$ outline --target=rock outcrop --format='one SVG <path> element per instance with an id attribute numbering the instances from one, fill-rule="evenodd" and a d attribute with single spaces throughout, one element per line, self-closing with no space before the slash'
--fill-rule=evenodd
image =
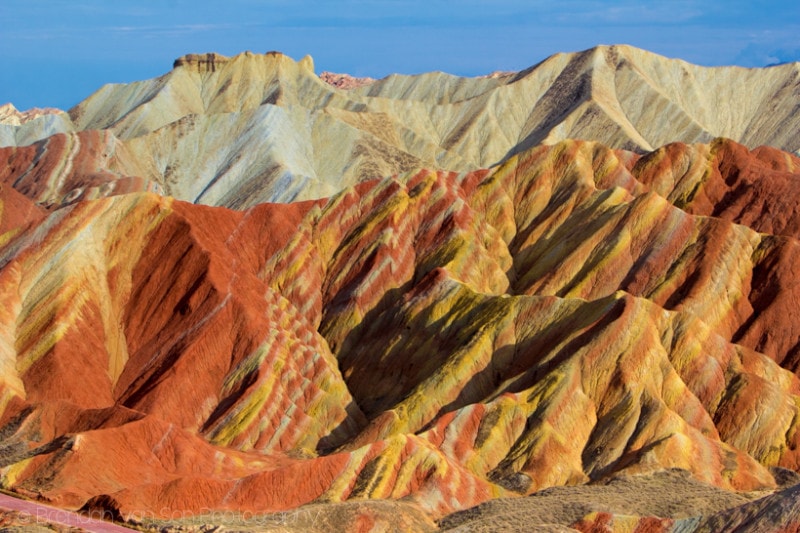
<path id="1" fill-rule="evenodd" d="M 324 71 L 319 76 L 321 80 L 338 89 L 348 90 L 362 87 L 370 85 L 376 82 L 376 79 L 369 77 L 354 77 L 347 74 L 341 74 Z"/>

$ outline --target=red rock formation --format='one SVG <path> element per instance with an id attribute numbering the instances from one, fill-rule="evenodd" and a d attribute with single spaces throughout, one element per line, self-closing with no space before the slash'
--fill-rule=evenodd
<path id="1" fill-rule="evenodd" d="M 0 396 L 4 486 L 70 508 L 106 506 L 126 517 L 145 512 L 163 517 L 216 510 L 280 511 L 306 504 L 365 498 L 404 499 L 435 518 L 501 495 L 527 494 L 545 487 L 602 480 L 618 473 L 646 473 L 668 468 L 687 469 L 697 479 L 732 491 L 775 487 L 770 465 L 800 470 L 800 391 L 795 354 L 800 324 L 791 306 L 800 273 L 791 267 L 799 243 L 793 235 L 774 236 L 731 221 L 749 221 L 746 208 L 726 216 L 700 216 L 674 192 L 696 175 L 764 179 L 790 179 L 797 170 L 794 157 L 762 149 L 750 153 L 723 140 L 708 146 L 672 146 L 641 158 L 594 143 L 569 141 L 520 153 L 498 168 L 471 173 L 419 172 L 401 179 L 369 180 L 325 200 L 292 204 L 263 204 L 242 212 L 194 205 L 144 192 L 79 202 L 44 215 L 7 184 L 39 200 L 82 174 L 47 170 L 46 157 L 20 148 L 6 154 L 3 224 L 14 233 L 0 252 Z M 97 146 L 96 132 L 48 141 L 85 146 Z M 92 159 L 76 151 L 73 168 L 90 169 Z M 53 178 L 44 182 L 26 178 L 32 165 Z M 719 154 L 713 158 L 691 159 L 697 152 Z"/>
<path id="2" fill-rule="evenodd" d="M 800 167 L 800 158 L 773 148 L 762 146 L 752 151 L 730 140 L 719 139 L 709 145 L 687 145 L 680 143 L 668 145 L 638 160 L 632 172 L 641 182 L 690 213 L 717 217 L 746 225 L 760 232 L 781 235 L 800 236 L 800 210 L 796 182 Z"/>
<path id="3" fill-rule="evenodd" d="M 24 233 L 26 229 L 39 223 L 45 216 L 45 212 L 28 198 L 17 191 L 7 183 L 1 183 L 0 188 L 0 252 L 16 237 Z"/>
<path id="4" fill-rule="evenodd" d="M 330 85 L 339 89 L 347 90 L 370 85 L 375 83 L 376 79 L 369 77 L 354 77 L 347 74 L 340 74 L 324 71 L 319 76 L 321 80 Z"/>
<path id="5" fill-rule="evenodd" d="M 570 525 L 571 528 L 584 533 L 603 533 L 617 531 L 632 531 L 635 533 L 666 533 L 673 530 L 674 520 L 655 517 L 645 517 L 618 515 L 602 512 L 597 512 L 589 515 L 578 522 Z"/>
<path id="6" fill-rule="evenodd" d="M 138 176 L 142 175 L 141 168 L 136 164 L 136 160 L 109 130 L 103 131 L 85 131 L 73 134 L 57 134 L 29 146 L 0 148 L 0 182 L 13 187 L 38 204 L 49 207 L 57 207 L 83 200 L 131 192 L 146 191 L 161 192 L 159 184 Z"/>

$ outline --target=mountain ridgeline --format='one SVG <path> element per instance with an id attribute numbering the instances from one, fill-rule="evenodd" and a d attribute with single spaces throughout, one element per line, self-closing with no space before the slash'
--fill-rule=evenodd
<path id="1" fill-rule="evenodd" d="M 761 69 L 702 68 L 621 45 L 553 56 L 528 70 L 469 79 L 436 73 L 364 81 L 338 75 L 316 76 L 310 57 L 297 62 L 280 54 L 185 55 L 160 79 L 104 87 L 68 112 L 1 110 L 0 116 L 0 280 L 0 486 L 66 509 L 108 512 L 123 520 L 245 513 L 261 519 L 241 528 L 305 531 L 549 530 L 693 532 L 724 530 L 797 531 L 800 527 L 800 314 L 800 188 L 798 64 Z"/>
<path id="2" fill-rule="evenodd" d="M 414 76 L 393 75 L 346 91 L 319 79 L 310 56 L 298 62 L 275 51 L 264 55 L 245 53 L 230 58 L 216 54 L 188 55 L 175 61 L 173 70 L 156 79 L 118 85 L 106 85 L 65 114 L 44 113 L 22 123 L 17 119 L 0 124 L 0 146 L 37 145 L 29 149 L 44 157 L 49 148 L 44 139 L 60 131 L 73 138 L 55 141 L 57 153 L 49 156 L 51 164 L 69 169 L 72 159 L 90 159 L 86 164 L 106 180 L 133 176 L 146 180 L 148 187 L 185 201 L 241 209 L 263 202 L 324 198 L 360 181 L 428 168 L 436 170 L 467 171 L 492 167 L 533 146 L 569 139 L 595 140 L 610 147 L 644 153 L 671 142 L 706 143 L 717 137 L 731 138 L 751 148 L 768 145 L 792 152 L 800 150 L 798 101 L 800 97 L 800 68 L 797 63 L 762 69 L 730 67 L 700 67 L 626 46 L 604 46 L 578 53 L 556 55 L 524 71 L 469 79 L 436 72 Z M 61 176 L 61 182 L 36 200 L 50 205 L 103 195 L 115 187 L 71 186 L 69 176 Z"/>

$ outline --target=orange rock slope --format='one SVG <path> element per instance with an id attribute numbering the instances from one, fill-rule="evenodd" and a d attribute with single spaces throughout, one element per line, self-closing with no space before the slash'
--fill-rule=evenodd
<path id="1" fill-rule="evenodd" d="M 328 199 L 290 204 L 264 204 L 242 211 L 194 205 L 145 192 L 79 202 L 47 213 L 31 200 L 41 200 L 40 181 L 4 178 L 0 216 L 0 426 L 3 487 L 68 508 L 107 508 L 126 516 L 172 517 L 218 510 L 277 511 L 309 503 L 364 498 L 405 499 L 435 518 L 498 496 L 524 495 L 549 486 L 584 483 L 614 475 L 680 468 L 717 487 L 742 491 L 776 486 L 769 466 L 800 470 L 799 318 L 794 311 L 800 276 L 794 267 L 800 248 L 795 210 L 800 159 L 774 149 L 749 150 L 728 140 L 718 140 L 708 145 L 670 145 L 642 156 L 590 142 L 568 141 L 523 151 L 498 168 L 467 173 L 422 172 L 363 182 Z"/>

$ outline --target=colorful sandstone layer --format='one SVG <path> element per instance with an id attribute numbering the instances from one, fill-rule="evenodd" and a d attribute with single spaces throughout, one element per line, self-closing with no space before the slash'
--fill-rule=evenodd
<path id="1" fill-rule="evenodd" d="M 7 171 L 0 193 L 0 441 L 2 486 L 71 509 L 102 507 L 124 516 L 146 513 L 162 517 L 213 510 L 280 511 L 311 503 L 364 499 L 403 499 L 435 519 L 497 497 L 523 495 L 545 488 L 676 468 L 719 488 L 744 491 L 776 487 L 770 466 L 800 470 L 800 317 L 794 312 L 800 286 L 797 202 L 800 159 L 774 149 L 749 150 L 729 140 L 703 145 L 674 144 L 640 156 L 591 142 L 568 141 L 523 151 L 495 169 L 464 173 L 424 171 L 360 183 L 326 199 L 289 204 L 262 204 L 243 211 L 195 205 L 143 191 L 76 203 L 50 212 L 34 203 L 58 178 L 28 182 Z M 586 516 L 586 524 L 615 518 Z"/>

